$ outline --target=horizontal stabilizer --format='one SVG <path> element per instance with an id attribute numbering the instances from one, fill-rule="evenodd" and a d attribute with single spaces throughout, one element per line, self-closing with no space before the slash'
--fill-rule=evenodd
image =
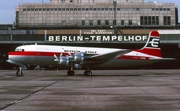
<path id="1" fill-rule="evenodd" d="M 149 60 L 159 61 L 172 60 L 176 60 L 176 58 L 150 58 Z"/>

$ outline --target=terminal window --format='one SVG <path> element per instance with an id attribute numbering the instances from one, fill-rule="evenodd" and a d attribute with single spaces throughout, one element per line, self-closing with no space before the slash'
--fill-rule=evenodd
<path id="1" fill-rule="evenodd" d="M 169 16 L 165 16 L 163 17 L 164 19 L 164 25 L 171 25 L 171 17 Z"/>
<path id="2" fill-rule="evenodd" d="M 132 25 L 132 20 L 129 20 L 129 23 L 127 24 Z"/>
<path id="3" fill-rule="evenodd" d="M 85 25 L 85 20 L 82 20 L 82 25 Z"/>
<path id="4" fill-rule="evenodd" d="M 125 21 L 123 20 L 121 20 L 121 25 L 125 25 Z"/>
<path id="5" fill-rule="evenodd" d="M 101 25 L 101 20 L 97 20 L 97 24 L 100 25 Z"/>
<path id="6" fill-rule="evenodd" d="M 141 25 L 159 25 L 159 17 L 157 16 L 142 16 L 141 15 L 140 20 Z"/>
<path id="7" fill-rule="evenodd" d="M 116 25 L 116 20 L 113 20 L 113 25 Z"/>
<path id="8" fill-rule="evenodd" d="M 89 25 L 93 25 L 93 20 L 89 20 Z"/>
<path id="9" fill-rule="evenodd" d="M 105 20 L 105 25 L 109 25 L 109 20 Z"/>
<path id="10" fill-rule="evenodd" d="M 85 11 L 97 11 L 95 10 L 100 11 L 111 11 L 115 10 L 120 11 L 149 11 L 147 10 L 152 11 L 150 10 L 155 11 L 170 11 L 170 8 L 154 8 L 150 9 L 144 8 L 116 8 L 118 9 L 110 8 L 54 8 L 56 9 L 50 8 L 45 8 L 47 9 L 41 8 L 23 8 L 23 11 L 82 11 L 80 10 Z"/>
<path id="11" fill-rule="evenodd" d="M 61 0 L 62 3 L 66 1 L 65 0 Z"/>

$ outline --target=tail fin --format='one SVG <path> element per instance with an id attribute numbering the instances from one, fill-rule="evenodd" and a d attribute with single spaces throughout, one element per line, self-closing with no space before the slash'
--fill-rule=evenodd
<path id="1" fill-rule="evenodd" d="M 142 49 L 136 51 L 143 53 L 154 56 L 161 57 L 162 57 L 161 54 L 161 50 L 159 46 L 160 38 L 159 32 L 157 31 L 151 31 L 149 34 L 148 40 L 147 41 L 145 45 Z"/>

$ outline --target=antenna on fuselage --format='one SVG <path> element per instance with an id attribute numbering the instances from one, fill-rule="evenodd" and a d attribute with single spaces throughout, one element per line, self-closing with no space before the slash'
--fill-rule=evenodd
<path id="1" fill-rule="evenodd" d="M 37 43 L 34 44 L 37 45 Z"/>

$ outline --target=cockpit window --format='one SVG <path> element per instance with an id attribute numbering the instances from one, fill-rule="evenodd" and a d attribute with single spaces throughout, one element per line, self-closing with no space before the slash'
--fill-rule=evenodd
<path id="1" fill-rule="evenodd" d="M 17 51 L 22 52 L 20 51 L 24 52 L 24 49 L 18 48 L 16 48 L 15 51 Z"/>
<path id="2" fill-rule="evenodd" d="M 20 49 L 18 48 L 16 48 L 15 51 L 20 51 Z"/>

